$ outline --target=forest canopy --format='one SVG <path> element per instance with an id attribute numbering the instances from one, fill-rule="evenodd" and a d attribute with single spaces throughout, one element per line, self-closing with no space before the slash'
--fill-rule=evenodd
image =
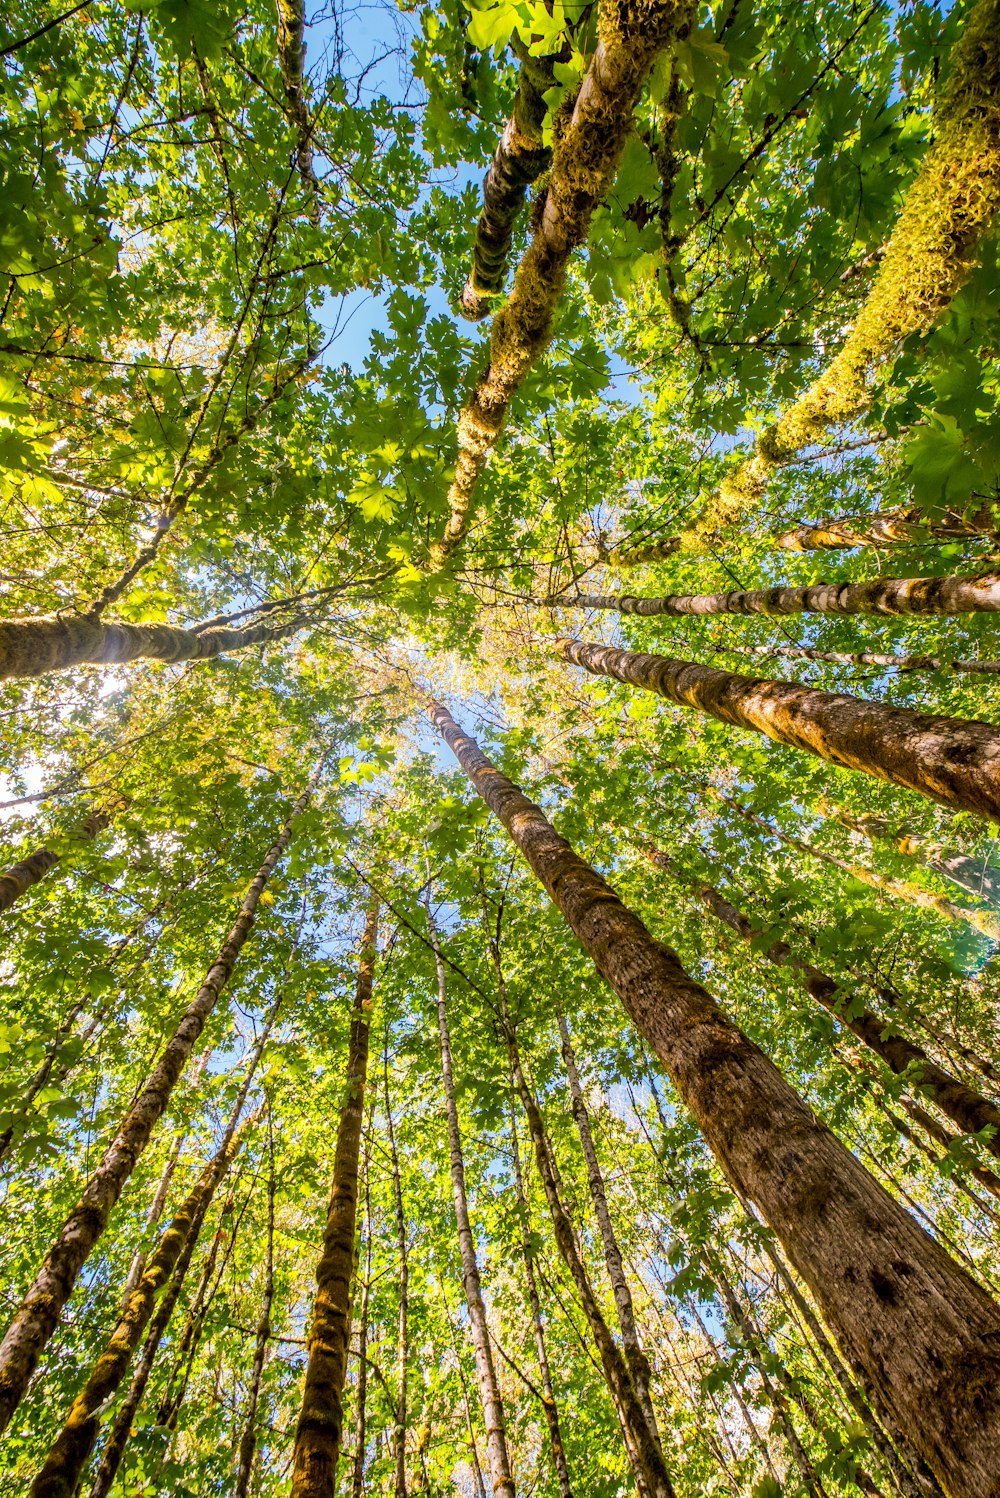
<path id="1" fill-rule="evenodd" d="M 0 20 L 0 923 L 0 1496 L 391 1498 L 1000 1498 L 1000 638 L 1000 0 L 832 0 L 816 7 L 761 0 L 274 0 L 25 0 Z"/>

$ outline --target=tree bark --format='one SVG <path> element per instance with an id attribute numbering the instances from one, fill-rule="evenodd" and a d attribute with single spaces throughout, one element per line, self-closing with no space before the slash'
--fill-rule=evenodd
<path id="1" fill-rule="evenodd" d="M 1000 611 L 1000 572 L 990 571 L 977 574 L 916 578 L 878 578 L 862 582 L 835 582 L 705 594 L 652 596 L 580 594 L 566 599 L 547 599 L 544 606 L 570 606 L 593 610 L 607 610 L 646 617 L 661 616 L 757 615 L 784 616 L 805 613 L 895 616 L 991 613 Z"/>
<path id="2" fill-rule="evenodd" d="M 482 1295 L 475 1241 L 469 1215 L 461 1135 L 455 1094 L 453 1065 L 447 1011 L 447 992 L 444 963 L 430 908 L 430 892 L 427 888 L 427 917 L 435 958 L 438 992 L 438 1025 L 449 1142 L 451 1178 L 464 1290 L 469 1316 L 481 1405 L 486 1429 L 487 1456 L 493 1493 L 504 1498 L 515 1498 L 516 1490 L 511 1472 L 503 1408 L 494 1365 L 491 1341 Z"/>
<path id="3" fill-rule="evenodd" d="M 232 1498 L 248 1498 L 257 1441 L 257 1417 L 267 1346 L 271 1333 L 271 1314 L 274 1292 L 274 1229 L 275 1181 L 272 1137 L 270 1143 L 270 1167 L 268 1185 L 268 1216 L 262 1305 L 255 1332 L 254 1357 L 251 1371 L 247 1409 L 239 1446 L 236 1480 Z"/>
<path id="4" fill-rule="evenodd" d="M 213 659 L 224 653 L 284 639 L 303 627 L 305 620 L 298 618 L 281 625 L 259 623 L 238 628 L 210 627 L 201 631 L 162 624 L 136 624 L 120 621 L 107 623 L 90 613 L 71 616 L 0 621 L 0 680 L 21 677 L 34 677 L 84 664 L 121 664 L 144 658 L 170 663 Z"/>
<path id="5" fill-rule="evenodd" d="M 106 1227 L 108 1219 L 167 1104 L 186 1063 L 234 969 L 236 962 L 253 926 L 261 894 L 291 838 L 296 821 L 310 800 L 323 763 L 297 801 L 250 885 L 237 918 L 192 1003 L 188 1007 L 78 1201 L 65 1220 L 32 1285 L 17 1310 L 0 1346 L 0 1431 L 6 1427 L 23 1394 L 87 1258 Z"/>
<path id="6" fill-rule="evenodd" d="M 454 479 L 448 492 L 449 518 L 440 539 L 431 547 L 430 566 L 440 568 L 466 535 L 478 480 L 501 433 L 512 397 L 551 342 L 554 314 L 565 285 L 571 255 L 586 239 L 593 213 L 613 184 L 632 125 L 632 109 L 657 55 L 686 35 L 695 17 L 691 0 L 651 0 L 642 7 L 633 0 L 613 0 L 599 9 L 597 47 L 576 99 L 572 116 L 561 133 L 554 151 L 550 178 L 531 243 L 519 264 L 511 293 L 493 322 L 489 362 L 457 419 L 458 456 Z"/>
<path id="7" fill-rule="evenodd" d="M 98 1358 L 87 1381 L 77 1397 L 30 1490 L 30 1498 L 73 1498 L 86 1464 L 100 1431 L 102 1410 L 116 1392 L 128 1370 L 133 1355 L 154 1312 L 157 1296 L 171 1278 L 190 1235 L 198 1232 L 218 1186 L 232 1162 L 253 1120 L 238 1131 L 237 1126 L 253 1074 L 251 1070 L 240 1092 L 219 1148 L 161 1237 L 106 1346 Z"/>
<path id="8" fill-rule="evenodd" d="M 557 1010 L 562 1055 L 568 1079 L 572 1110 L 586 1164 L 589 1185 L 622 1335 L 623 1349 L 636 1392 L 651 1433 L 662 1449 L 662 1442 L 650 1394 L 651 1372 L 649 1361 L 641 1344 L 636 1324 L 632 1297 L 610 1213 L 603 1175 L 597 1153 L 567 1021 L 561 1010 Z"/>
<path id="9" fill-rule="evenodd" d="M 564 659 L 593 672 L 661 695 L 680 706 L 694 707 L 734 726 L 763 733 L 775 741 L 815 755 L 829 762 L 913 790 L 939 803 L 1000 822 L 1000 730 L 987 723 L 942 717 L 786 682 L 741 676 L 689 662 L 564 639 L 556 647 Z"/>
<path id="10" fill-rule="evenodd" d="M 1000 660 L 984 660 L 914 654 L 898 654 L 867 651 L 855 652 L 824 650 L 818 648 L 775 643 L 755 646 L 727 643 L 714 647 L 720 652 L 756 657 L 779 657 L 861 667 L 873 666 L 906 673 L 921 671 L 942 671 L 960 674 L 1000 675 Z"/>
<path id="11" fill-rule="evenodd" d="M 798 552 L 817 550 L 851 549 L 870 546 L 899 545 L 974 538 L 978 536 L 997 534 L 997 521 L 990 505 L 969 516 L 949 511 L 942 521 L 933 521 L 912 510 L 880 512 L 862 516 L 848 516 L 815 525 L 798 525 L 776 536 L 773 543 L 780 549 Z"/>
<path id="12" fill-rule="evenodd" d="M 857 1010 L 857 1001 L 846 994 L 836 979 L 811 964 L 794 957 L 787 942 L 776 939 L 763 954 L 770 963 L 789 968 L 800 976 L 810 996 L 873 1051 L 897 1075 L 909 1074 L 914 1088 L 933 1101 L 964 1133 L 974 1134 L 988 1127 L 994 1131 L 986 1147 L 1000 1157 L 1000 1108 L 936 1064 L 922 1047 L 895 1032 L 895 1026 L 866 1009 Z M 699 882 L 697 894 L 706 909 L 748 943 L 758 934 L 749 918 L 730 903 L 713 885 Z M 648 849 L 648 855 L 655 865 L 677 874 L 674 864 L 658 850 Z"/>
<path id="13" fill-rule="evenodd" d="M 292 1498 L 328 1498 L 334 1491 L 343 1430 L 343 1398 L 351 1322 L 351 1289 L 354 1276 L 360 1146 L 369 1049 L 369 1032 L 378 925 L 378 900 L 373 899 L 368 909 L 359 962 L 348 1055 L 345 1094 L 338 1127 L 332 1183 L 322 1254 L 316 1273 L 317 1286 L 309 1338 L 309 1354 L 300 1413 L 295 1434 Z"/>
<path id="14" fill-rule="evenodd" d="M 513 784 L 495 768 L 440 704 L 430 704 L 430 717 L 486 803 L 496 814 L 643 1035 L 650 1041 L 727 1175 L 757 1206 L 782 1243 L 790 1261 L 814 1294 L 849 1361 L 859 1370 L 941 1481 L 950 1498 L 998 1498 L 996 1454 L 1000 1438 L 1000 1310 L 991 1297 L 934 1242 L 811 1112 L 764 1054 L 722 1012 L 711 996 L 683 970 L 674 952 L 659 943 Z"/>
<path id="15" fill-rule="evenodd" d="M 370 1149 L 372 1118 L 370 1110 L 363 1164 L 365 1187 L 365 1212 L 362 1231 L 367 1244 L 366 1264 L 358 1327 L 358 1370 L 355 1402 L 356 1410 L 355 1447 L 351 1487 L 351 1498 L 363 1498 L 367 1431 L 368 1329 L 372 1261 L 370 1187 Z"/>
<path id="16" fill-rule="evenodd" d="M 554 85 L 553 58 L 533 58 L 522 44 L 520 50 L 512 43 L 521 61 L 517 90 L 511 115 L 505 125 L 483 185 L 483 207 L 477 226 L 470 273 L 458 304 L 462 314 L 477 322 L 490 311 L 490 299 L 503 294 L 514 226 L 524 204 L 527 191 L 549 164 L 552 150 L 543 143 L 542 126 L 548 109 L 543 94 Z"/>
<path id="17" fill-rule="evenodd" d="M 384 1081 L 387 1137 L 392 1172 L 397 1241 L 399 1256 L 397 1345 L 397 1389 L 393 1427 L 394 1481 L 395 1498 L 407 1498 L 406 1470 L 407 1397 L 408 1323 L 408 1292 L 409 1276 L 406 1219 L 388 1083 L 388 1036 L 384 1058 Z"/>
<path id="18" fill-rule="evenodd" d="M 61 861 L 61 855 L 43 847 L 13 865 L 0 876 L 0 911 L 6 911 L 30 888 Z M 97 811 L 87 816 L 79 830 L 80 842 L 90 842 L 111 824 L 112 813 L 108 811 Z"/>
<path id="19" fill-rule="evenodd" d="M 543 1410 L 548 1428 L 553 1462 L 560 1498 L 574 1498 L 552 1381 L 545 1337 L 544 1324 L 534 1268 L 528 1211 L 517 1132 L 517 1121 L 512 1094 L 511 1105 L 511 1136 L 514 1179 L 521 1233 L 521 1244 L 529 1307 L 541 1382 Z M 512 1072 L 511 1077 L 512 1091 L 516 1084 Z"/>
<path id="20" fill-rule="evenodd" d="M 538 1105 L 523 1075 L 515 1035 L 507 1022 L 507 1037 L 510 1065 L 526 1116 L 559 1252 L 573 1280 L 600 1359 L 602 1369 L 621 1424 L 627 1452 L 632 1463 L 639 1492 L 653 1498 L 676 1498 L 659 1443 L 648 1423 L 627 1364 L 614 1339 L 597 1303 L 586 1267 L 581 1256 L 573 1226 L 561 1200 L 554 1162 Z"/>
<path id="21" fill-rule="evenodd" d="M 312 127 L 304 89 L 305 44 L 304 40 L 305 12 L 304 0 L 278 0 L 277 51 L 284 92 L 285 112 L 295 134 L 295 163 L 310 199 L 310 217 L 318 223 L 318 202 L 319 184 L 314 172 L 312 142 Z"/>
<path id="22" fill-rule="evenodd" d="M 823 816 L 832 818 L 850 830 L 859 833 L 869 842 L 885 841 L 891 843 L 897 852 L 914 859 L 935 873 L 957 885 L 967 893 L 1000 909 L 1000 867 L 957 850 L 945 848 L 943 844 L 931 838 L 914 837 L 904 829 L 894 828 L 888 820 L 869 813 L 857 814 L 824 800 L 817 808 Z"/>

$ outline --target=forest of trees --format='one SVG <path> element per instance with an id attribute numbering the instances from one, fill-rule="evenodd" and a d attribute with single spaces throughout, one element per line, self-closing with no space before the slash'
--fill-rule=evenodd
<path id="1" fill-rule="evenodd" d="M 718 0 L 189 0 L 23 0 L 0 20 L 0 1267 L 0 1497 L 616 1498 L 1000 1498 L 1000 293 L 1000 0 Z"/>

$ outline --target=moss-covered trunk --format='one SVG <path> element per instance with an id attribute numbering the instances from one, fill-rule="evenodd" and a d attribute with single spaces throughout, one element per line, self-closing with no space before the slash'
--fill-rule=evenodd
<path id="1" fill-rule="evenodd" d="M 0 1429 L 5 1428 L 17 1406 L 84 1265 L 105 1228 L 112 1211 L 167 1104 L 192 1051 L 224 989 L 253 926 L 261 894 L 291 838 L 296 820 L 309 803 L 319 770 L 294 806 L 248 889 L 237 917 L 196 995 L 178 1023 L 159 1058 L 74 1207 L 70 1211 L 0 1344 Z"/>
<path id="2" fill-rule="evenodd" d="M 292 1488 L 294 1498 L 328 1498 L 334 1491 L 343 1430 L 343 1398 L 351 1323 L 351 1289 L 354 1272 L 360 1148 L 369 1048 L 369 1032 L 378 922 L 378 901 L 373 899 L 368 909 L 361 950 L 351 1026 L 344 1100 L 338 1126 L 331 1191 L 321 1258 L 316 1271 L 316 1288 L 309 1339 L 309 1353 L 301 1410 L 296 1428 Z"/>
<path id="3" fill-rule="evenodd" d="M 0 874 L 0 911 L 7 910 L 30 888 L 61 861 L 61 855 L 46 848 L 40 848 Z M 111 811 L 97 811 L 87 816 L 79 828 L 79 838 L 81 842 L 90 842 L 111 823 L 112 815 Z"/>
<path id="4" fill-rule="evenodd" d="M 1000 1486 L 995 1458 L 1000 1444 L 1000 1307 L 904 1210 L 815 1116 L 763 1053 L 724 1015 L 708 992 L 685 972 L 674 953 L 654 939 L 599 875 L 578 857 L 542 814 L 489 760 L 440 704 L 431 705 L 431 718 L 488 806 L 494 811 L 635 1023 L 654 1048 L 727 1175 L 774 1229 L 794 1267 L 810 1287 L 847 1357 L 939 1477 L 950 1498 L 997 1498 Z"/>
<path id="5" fill-rule="evenodd" d="M 684 661 L 565 639 L 556 646 L 564 659 L 590 671 L 663 696 L 680 706 L 695 708 L 735 727 L 761 732 L 775 741 L 815 755 L 835 765 L 910 789 L 942 804 L 995 821 L 1000 820 L 1000 730 L 987 723 L 941 717 L 786 682 L 746 677 Z"/>

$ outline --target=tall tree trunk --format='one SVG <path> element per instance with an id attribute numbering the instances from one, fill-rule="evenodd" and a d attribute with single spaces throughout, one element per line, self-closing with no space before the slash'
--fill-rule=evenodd
<path id="1" fill-rule="evenodd" d="M 285 113 L 295 133 L 295 162 L 310 200 L 310 218 L 318 224 L 318 202 L 319 184 L 314 171 L 312 138 L 313 128 L 305 96 L 305 5 L 304 0 L 278 0 L 277 52 L 284 91 Z"/>
<path id="2" fill-rule="evenodd" d="M 444 963 L 430 907 L 430 891 L 428 886 L 426 905 L 428 924 L 435 957 L 438 993 L 438 1026 L 449 1143 L 451 1181 L 464 1288 L 475 1358 L 480 1398 L 486 1431 L 487 1456 L 493 1493 L 504 1498 L 515 1498 L 515 1486 L 511 1471 L 502 1403 L 494 1365 L 491 1341 L 482 1295 L 475 1241 L 469 1215 L 461 1135 L 455 1093 L 453 1065 L 447 1011 L 447 992 Z"/>
<path id="3" fill-rule="evenodd" d="M 43 847 L 13 865 L 0 876 L 0 911 L 6 911 L 29 889 L 62 860 L 62 855 Z M 113 815 L 111 810 L 94 811 L 86 817 L 77 832 L 81 843 L 92 842 L 98 834 L 109 826 Z"/>
<path id="4" fill-rule="evenodd" d="M 647 1420 L 628 1367 L 599 1308 L 572 1224 L 561 1199 L 555 1164 L 537 1102 L 523 1074 L 515 1034 L 507 1020 L 507 1040 L 510 1065 L 526 1117 L 559 1252 L 573 1280 L 600 1359 L 601 1367 L 622 1426 L 626 1446 L 640 1492 L 654 1498 L 676 1498 L 659 1442 Z"/>
<path id="5" fill-rule="evenodd" d="M 554 314 L 565 285 L 571 255 L 586 239 L 593 214 L 612 186 L 631 130 L 633 106 L 657 55 L 685 37 L 695 18 L 690 0 L 652 0 L 645 6 L 623 0 L 599 10 L 597 47 L 576 98 L 573 112 L 554 149 L 550 178 L 532 240 L 517 269 L 512 291 L 493 322 L 489 361 L 457 421 L 458 457 L 454 478 L 447 496 L 450 514 L 442 535 L 431 549 L 431 566 L 440 568 L 466 535 L 478 480 L 500 435 L 512 397 L 551 341 Z"/>
<path id="6" fill-rule="evenodd" d="M 409 1275 L 406 1221 L 398 1156 L 388 1083 L 388 1033 L 384 1055 L 384 1082 L 387 1138 L 389 1146 L 399 1261 L 397 1347 L 397 1388 L 393 1426 L 394 1486 L 395 1498 L 407 1498 L 406 1469 L 408 1331 L 408 1295 Z"/>
<path id="7" fill-rule="evenodd" d="M 852 652 L 831 650 L 782 643 L 747 645 L 727 642 L 713 647 L 720 652 L 761 658 L 778 657 L 861 667 L 874 666 L 907 673 L 922 671 L 943 671 L 961 674 L 1000 675 L 1000 660 L 986 660 L 916 654 L 885 653 L 869 651 Z"/>
<path id="8" fill-rule="evenodd" d="M 555 83 L 552 67 L 555 57 L 532 57 L 515 33 L 511 43 L 520 60 L 517 90 L 511 114 L 505 125 L 483 185 L 483 207 L 477 226 L 470 273 L 459 302 L 459 310 L 470 320 L 481 320 L 490 310 L 490 299 L 503 294 L 514 226 L 524 204 L 527 190 L 550 163 L 551 151 L 543 142 L 542 127 L 547 111 L 544 95 Z"/>
<path id="9" fill-rule="evenodd" d="M 296 1429 L 292 1488 L 293 1498 L 332 1498 L 343 1430 L 343 1398 L 351 1322 L 351 1288 L 354 1271 L 360 1147 L 368 1060 L 370 1018 L 378 923 L 378 900 L 369 904 L 361 949 L 350 1036 L 345 1093 L 338 1128 L 331 1190 L 322 1254 L 316 1273 L 317 1289 L 314 1301 L 302 1405 Z"/>
<path id="10" fill-rule="evenodd" d="M 86 1260 L 104 1230 L 123 1189 L 169 1101 L 175 1085 L 226 984 L 254 924 L 259 899 L 276 864 L 289 844 L 296 820 L 308 804 L 322 768 L 322 763 L 294 806 L 245 895 L 237 918 L 193 1001 L 189 1005 L 74 1208 L 70 1212 L 0 1344 L 0 1430 L 5 1429 L 24 1392 Z"/>
<path id="11" fill-rule="evenodd" d="M 687 975 L 673 952 L 658 942 L 512 783 L 503 776 L 440 704 L 432 703 L 429 715 L 486 803 L 496 814 L 639 1029 L 653 1045 L 716 1157 L 738 1189 L 755 1202 L 821 1307 L 851 1364 L 862 1370 L 879 1400 L 906 1429 L 951 1498 L 997 1498 L 996 1452 L 1000 1439 L 1000 1310 L 990 1296 L 933 1241 L 813 1114 L 763 1053 L 724 1015 L 707 991 Z"/>
<path id="12" fill-rule="evenodd" d="M 511 1106 L 511 1137 L 514 1178 L 521 1233 L 521 1244 L 528 1299 L 542 1388 L 543 1408 L 548 1428 L 554 1469 L 561 1498 L 574 1498 L 552 1381 L 545 1337 L 544 1324 L 534 1268 L 529 1216 L 519 1149 L 516 1115 L 512 1095 Z M 516 1086 L 512 1072 L 511 1079 L 512 1090 Z"/>
<path id="13" fill-rule="evenodd" d="M 101 1411 L 116 1393 L 130 1366 L 133 1355 L 154 1312 L 157 1296 L 170 1280 L 190 1236 L 196 1237 L 216 1191 L 254 1119 L 238 1131 L 237 1126 L 253 1074 L 251 1070 L 241 1089 L 219 1148 L 161 1237 L 106 1346 L 98 1358 L 30 1489 L 30 1498 L 73 1498 L 86 1464 L 101 1429 Z"/>
<path id="14" fill-rule="evenodd" d="M 687 662 L 566 639 L 557 646 L 564 659 L 591 671 L 661 695 L 678 705 L 696 708 L 734 726 L 763 733 L 775 741 L 813 754 L 833 764 L 861 772 L 917 792 L 944 805 L 1000 822 L 1000 731 L 986 723 L 941 717 L 785 682 L 749 678 Z"/>
<path id="15" fill-rule="evenodd" d="M 139 1361 L 128 1389 L 112 1423 L 88 1498 L 106 1498 L 114 1482 L 132 1430 L 135 1418 L 145 1392 L 158 1350 L 183 1287 L 200 1232 L 204 1213 L 188 1234 L 169 1285 L 150 1325 Z"/>
<path id="16" fill-rule="evenodd" d="M 894 616 L 951 615 L 1000 612 L 1000 574 L 994 570 L 963 576 L 912 578 L 880 578 L 859 582 L 819 583 L 717 593 L 651 596 L 582 594 L 566 599 L 547 599 L 544 606 L 573 607 L 591 610 L 606 610 L 646 617 L 738 615 L 788 616 L 805 613 Z"/>
<path id="17" fill-rule="evenodd" d="M 814 525 L 798 525 L 774 537 L 774 544 L 781 549 L 795 552 L 948 541 L 996 534 L 996 522 L 991 505 L 967 517 L 960 512 L 947 512 L 942 520 L 933 521 L 913 509 L 873 513 L 861 516 L 847 516 Z"/>
<path id="18" fill-rule="evenodd" d="M 222 1208 L 219 1226 L 212 1239 L 182 1329 L 173 1366 L 165 1381 L 164 1388 L 156 1413 L 155 1424 L 173 1431 L 184 1399 L 194 1360 L 208 1313 L 235 1245 L 240 1220 L 234 1216 L 235 1197 L 231 1192 Z M 226 1247 L 216 1274 L 220 1250 L 224 1242 Z"/>
<path id="19" fill-rule="evenodd" d="M 898 1033 L 892 1021 L 883 1020 L 867 1009 L 857 1009 L 857 1001 L 845 994 L 839 981 L 811 964 L 794 957 L 788 943 L 779 939 L 772 943 L 763 954 L 772 964 L 788 967 L 800 976 L 810 996 L 873 1051 L 897 1075 L 908 1074 L 913 1086 L 932 1101 L 967 1135 L 988 1128 L 994 1130 L 986 1147 L 1000 1157 L 1000 1108 L 936 1064 L 923 1048 Z M 713 885 L 699 882 L 697 894 L 706 909 L 748 943 L 758 934 L 749 918 L 730 903 Z M 676 867 L 658 850 L 648 850 L 652 861 L 676 874 Z"/>
<path id="20" fill-rule="evenodd" d="M 84 664 L 123 664 L 142 658 L 168 662 L 213 659 L 224 653 L 284 639 L 303 627 L 305 621 L 299 617 L 280 625 L 260 623 L 237 628 L 216 627 L 185 629 L 165 624 L 134 624 L 121 621 L 106 623 L 91 613 L 62 617 L 0 621 L 0 680 L 18 677 L 34 677 Z"/>
<path id="21" fill-rule="evenodd" d="M 631 1291 L 625 1272 L 620 1249 L 611 1219 L 604 1179 L 597 1153 L 566 1017 L 561 1010 L 557 1010 L 561 1049 L 568 1079 L 572 1110 L 586 1164 L 589 1186 L 619 1320 L 626 1361 L 650 1431 L 662 1449 L 662 1443 L 650 1393 L 651 1368 L 638 1334 Z"/>
<path id="22" fill-rule="evenodd" d="M 268 1342 L 271 1335 L 271 1315 L 274 1293 L 274 1246 L 275 1182 L 273 1136 L 269 1131 L 269 1170 L 267 1204 L 267 1230 L 262 1305 L 255 1332 L 254 1355 L 251 1371 L 247 1408 L 239 1445 L 236 1480 L 232 1498 L 248 1498 L 257 1441 L 257 1418 L 261 1386 Z"/>
<path id="23" fill-rule="evenodd" d="M 365 1211 L 362 1230 L 366 1246 L 366 1263 L 358 1324 L 358 1373 L 357 1378 L 355 1448 L 350 1498 L 363 1498 L 367 1431 L 368 1339 L 369 1310 L 372 1264 L 370 1185 L 370 1159 L 372 1112 L 370 1108 L 363 1163 L 363 1173 L 365 1185 Z"/>
<path id="24" fill-rule="evenodd" d="M 970 894 L 1000 909 L 1000 867 L 954 849 L 948 849 L 940 842 L 932 838 L 920 838 L 892 826 L 888 820 L 871 814 L 856 814 L 823 799 L 817 808 L 823 815 L 839 822 L 850 830 L 858 833 L 870 842 L 885 841 L 891 843 L 897 852 L 914 859 Z"/>

